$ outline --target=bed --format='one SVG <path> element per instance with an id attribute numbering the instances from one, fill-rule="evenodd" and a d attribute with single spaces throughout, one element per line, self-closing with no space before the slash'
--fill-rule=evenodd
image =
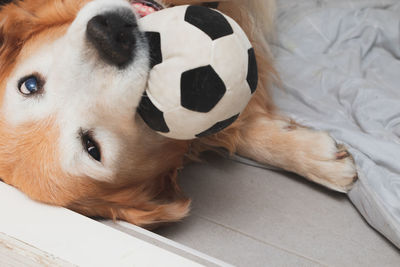
<path id="1" fill-rule="evenodd" d="M 272 49 L 276 57 L 276 63 L 283 82 L 283 88 L 274 88 L 274 99 L 280 109 L 301 124 L 329 132 L 338 142 L 346 145 L 354 158 L 358 169 L 359 179 L 347 196 L 372 227 L 376 229 L 400 248 L 400 58 L 400 2 L 396 0 L 339 0 L 333 1 L 313 0 L 279 1 L 278 24 L 277 36 Z"/>

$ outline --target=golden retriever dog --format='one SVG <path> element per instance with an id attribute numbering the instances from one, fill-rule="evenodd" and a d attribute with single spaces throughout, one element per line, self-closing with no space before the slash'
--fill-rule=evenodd
<path id="1" fill-rule="evenodd" d="M 326 133 L 305 128 L 278 114 L 268 93 L 271 83 L 279 81 L 268 46 L 269 36 L 273 35 L 274 5 L 273 0 L 227 0 L 218 2 L 186 0 L 26 0 L 2 0 L 0 9 L 0 178 L 6 183 L 18 188 L 34 200 L 71 209 L 85 215 L 124 220 L 140 226 L 150 227 L 165 222 L 178 221 L 189 213 L 190 202 L 177 185 L 177 176 L 184 163 L 206 150 L 221 148 L 259 162 L 276 166 L 335 190 L 345 192 L 350 188 L 356 177 L 355 167 L 351 157 L 344 147 L 339 145 Z M 218 134 L 190 141 L 179 141 L 166 138 L 150 130 L 135 112 L 145 89 L 149 70 L 148 44 L 141 29 L 139 16 L 132 6 L 139 3 L 151 7 L 155 11 L 170 6 L 186 4 L 206 5 L 217 8 L 237 21 L 248 35 L 255 49 L 259 67 L 259 84 L 256 92 L 246 109 L 235 123 Z M 126 49 L 111 47 L 103 49 L 88 38 L 88 24 L 96 16 L 119 20 L 126 24 L 129 37 L 135 39 L 134 45 Z"/>

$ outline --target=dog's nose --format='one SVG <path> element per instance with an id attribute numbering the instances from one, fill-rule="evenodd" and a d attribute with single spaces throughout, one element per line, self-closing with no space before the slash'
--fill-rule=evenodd
<path id="1" fill-rule="evenodd" d="M 87 38 L 97 50 L 100 56 L 106 63 L 114 65 L 120 68 L 123 68 L 129 64 L 134 58 L 136 40 L 135 33 L 138 27 L 135 15 L 129 11 L 122 10 L 118 12 L 111 12 L 95 16 L 87 23 Z"/>

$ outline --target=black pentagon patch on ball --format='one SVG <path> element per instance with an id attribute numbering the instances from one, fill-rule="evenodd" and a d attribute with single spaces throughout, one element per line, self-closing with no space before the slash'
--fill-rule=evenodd
<path id="1" fill-rule="evenodd" d="M 217 123 L 207 130 L 195 136 L 199 138 L 201 137 L 205 137 L 216 133 L 220 131 L 221 131 L 229 126 L 234 122 L 236 121 L 240 114 L 238 114 L 228 119 Z"/>
<path id="2" fill-rule="evenodd" d="M 185 17 L 185 21 L 193 25 L 201 30 L 206 34 L 213 40 L 229 35 L 233 34 L 233 30 L 227 19 L 223 15 L 216 11 L 203 6 L 189 6 L 186 11 Z"/>
<path id="3" fill-rule="evenodd" d="M 159 32 L 145 32 L 145 35 L 148 41 L 149 45 L 150 66 L 150 68 L 152 68 L 156 65 L 161 63 L 163 59 L 162 55 L 161 46 L 161 37 Z"/>
<path id="4" fill-rule="evenodd" d="M 141 116 L 143 120 L 151 129 L 159 132 L 166 133 L 170 132 L 170 131 L 165 121 L 163 112 L 158 109 L 151 101 L 147 95 L 146 93 L 145 93 L 139 105 L 138 110 L 139 115 Z"/>
<path id="5" fill-rule="evenodd" d="M 252 48 L 248 50 L 248 68 L 247 81 L 250 87 L 251 92 L 252 94 L 256 91 L 258 83 L 258 69 L 256 59 L 255 52 L 253 48 Z"/>
<path id="6" fill-rule="evenodd" d="M 206 113 L 212 110 L 218 103 L 225 94 L 226 90 L 226 86 L 222 80 L 211 66 L 207 65 L 208 66 L 201 67 L 184 72 L 181 77 L 181 105 L 185 108 L 189 110 L 199 112 Z"/>

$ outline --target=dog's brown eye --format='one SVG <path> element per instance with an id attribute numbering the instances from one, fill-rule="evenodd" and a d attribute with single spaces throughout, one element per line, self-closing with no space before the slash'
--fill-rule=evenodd
<path id="1" fill-rule="evenodd" d="M 90 133 L 83 133 L 82 138 L 83 144 L 87 152 L 91 157 L 97 161 L 101 162 L 101 156 L 100 149 L 96 141 L 93 140 Z"/>

